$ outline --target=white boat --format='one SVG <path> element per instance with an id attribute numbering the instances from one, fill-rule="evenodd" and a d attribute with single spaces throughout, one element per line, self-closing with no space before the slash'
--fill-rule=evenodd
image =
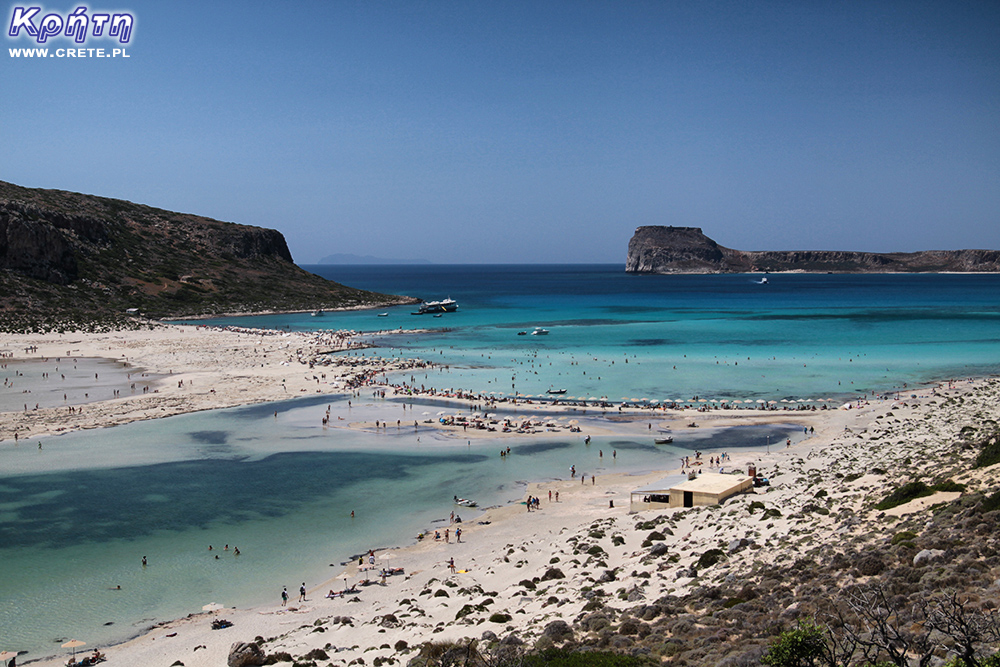
<path id="1" fill-rule="evenodd" d="M 550 389 L 545 393 L 550 394 L 564 394 L 568 391 L 565 389 Z"/>
<path id="2" fill-rule="evenodd" d="M 439 301 L 423 302 L 417 311 L 412 313 L 416 315 L 432 313 L 436 313 L 453 312 L 457 310 L 457 302 L 454 300 L 449 298 Z"/>
<path id="3" fill-rule="evenodd" d="M 673 437 L 669 437 L 655 438 L 654 440 L 655 444 L 669 444 L 673 443 Z"/>
<path id="4" fill-rule="evenodd" d="M 387 313 L 380 313 L 376 316 L 381 317 L 388 317 L 389 314 Z"/>
<path id="5" fill-rule="evenodd" d="M 320 309 L 321 310 L 315 310 L 311 312 L 311 316 L 316 317 L 324 315 L 324 311 Z"/>
<path id="6" fill-rule="evenodd" d="M 536 327 L 531 333 L 531 335 L 545 335 L 549 334 L 549 330 L 540 327 Z"/>
<path id="7" fill-rule="evenodd" d="M 455 504 L 465 507 L 473 508 L 477 506 L 477 502 L 473 500 L 463 498 L 459 498 L 455 495 L 454 500 Z"/>

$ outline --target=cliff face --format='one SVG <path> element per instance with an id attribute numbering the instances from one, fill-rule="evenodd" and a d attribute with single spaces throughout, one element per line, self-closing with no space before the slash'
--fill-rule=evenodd
<path id="1" fill-rule="evenodd" d="M 913 253 L 876 253 L 845 251 L 743 251 L 725 248 L 703 234 L 701 228 L 654 226 L 638 227 L 629 243 L 625 271 L 640 273 L 727 273 L 773 271 L 839 272 L 844 273 L 888 272 L 1000 272 L 1000 251 L 990 250 L 929 251 Z"/>
<path id="2" fill-rule="evenodd" d="M 411 302 L 407 299 L 355 290 L 308 273 L 294 264 L 283 235 L 276 230 L 230 223 L 192 215 L 161 210 L 124 201 L 62 191 L 30 189 L 0 182 L 0 311 L 28 316 L 31 312 L 119 313 L 131 307 L 153 316 L 186 316 L 212 313 L 347 307 Z"/>

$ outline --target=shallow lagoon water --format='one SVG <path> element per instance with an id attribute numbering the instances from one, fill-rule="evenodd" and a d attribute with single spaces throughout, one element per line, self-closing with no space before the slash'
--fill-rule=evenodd
<path id="1" fill-rule="evenodd" d="M 406 544 L 456 510 L 469 522 L 477 512 L 453 506 L 451 496 L 475 497 L 484 507 L 520 499 L 526 481 L 569 477 L 569 465 L 593 475 L 674 467 L 689 447 L 722 451 L 800 435 L 789 427 L 720 431 L 679 434 L 673 447 L 654 446 L 651 438 L 596 438 L 586 447 L 580 434 L 555 433 L 524 440 L 463 440 L 428 429 L 390 428 L 382 435 L 320 426 L 328 404 L 332 414 L 365 421 L 376 414 L 377 403 L 313 398 L 193 414 L 44 439 L 44 450 L 23 446 L 0 450 L 0 554 L 5 570 L 0 582 L 0 637 L 36 656 L 54 652 L 66 637 L 84 637 L 91 645 L 124 639 L 156 622 L 198 611 L 213 600 L 231 606 L 277 602 L 281 587 L 313 586 L 342 572 L 349 557 L 372 548 Z M 502 460 L 497 452 L 508 445 L 513 453 Z"/>

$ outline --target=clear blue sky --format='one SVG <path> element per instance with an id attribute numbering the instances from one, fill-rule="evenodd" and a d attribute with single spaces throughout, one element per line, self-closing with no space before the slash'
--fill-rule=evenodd
<path id="1" fill-rule="evenodd" d="M 23 185 L 86 192 L 281 230 L 299 264 L 337 252 L 442 262 L 624 262 L 628 239 L 638 225 L 699 226 L 722 245 L 743 249 L 821 249 L 898 250 L 1000 247 L 1000 2 L 702 2 L 389 1 L 231 2 L 92 0 L 89 10 L 129 10 L 137 17 L 127 59 L 12 58 L 7 49 L 38 44 L 6 36 L 15 3 L 3 4 L 4 61 L 0 65 L 0 179 Z M 43 8 L 66 15 L 81 3 L 60 0 Z M 86 46 L 112 48 L 117 42 L 91 38 Z M 65 39 L 51 39 L 49 48 L 77 46 Z"/>

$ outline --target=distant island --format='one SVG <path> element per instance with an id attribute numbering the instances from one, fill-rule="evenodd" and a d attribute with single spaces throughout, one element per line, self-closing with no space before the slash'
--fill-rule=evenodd
<path id="1" fill-rule="evenodd" d="M 629 243 L 625 271 L 633 273 L 734 273 L 759 272 L 896 273 L 941 272 L 1000 272 L 1000 250 L 950 250 L 907 253 L 876 253 L 852 251 L 742 251 L 723 247 L 708 237 L 697 227 L 643 226 L 637 228 Z"/>
<path id="2" fill-rule="evenodd" d="M 322 265 L 428 265 L 432 263 L 425 259 L 397 259 L 376 257 L 368 255 L 360 256 L 360 255 L 345 253 L 335 253 L 322 258 L 316 263 Z"/>
<path id="3" fill-rule="evenodd" d="M 164 210 L 120 200 L 57 190 L 26 188 L 0 181 L 0 330 L 49 330 L 103 322 L 108 326 L 128 325 L 128 310 L 153 318 L 200 316 L 233 313 L 372 307 L 418 302 L 408 297 L 391 296 L 350 288 L 305 271 L 294 264 L 283 235 L 279 231 Z"/>

